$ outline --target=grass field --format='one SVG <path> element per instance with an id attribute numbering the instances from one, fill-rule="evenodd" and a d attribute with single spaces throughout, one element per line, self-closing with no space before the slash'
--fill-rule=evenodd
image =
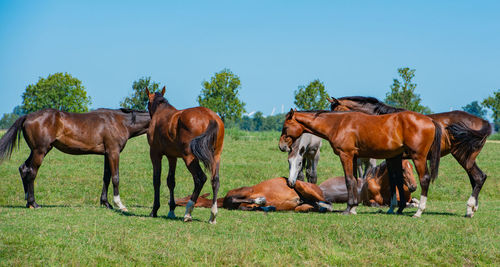
<path id="1" fill-rule="evenodd" d="M 316 213 L 298 214 L 291 212 L 269 213 L 220 210 L 216 225 L 208 225 L 209 209 L 196 208 L 193 213 L 194 222 L 182 223 L 183 207 L 176 210 L 177 220 L 167 220 L 168 204 L 168 191 L 165 180 L 168 164 L 164 159 L 161 202 L 158 219 L 148 217 L 153 201 L 152 170 L 145 136 L 130 140 L 122 154 L 120 164 L 120 197 L 130 212 L 124 213 L 99 207 L 99 199 L 102 183 L 103 156 L 72 156 L 53 150 L 47 156 L 38 174 L 35 187 L 36 200 L 43 208 L 35 210 L 26 209 L 22 185 L 17 168 L 30 154 L 23 139 L 20 149 L 15 151 L 11 159 L 0 166 L 0 265 L 145 265 L 185 266 L 190 265 L 258 265 L 265 266 L 288 265 L 440 265 L 500 265 L 500 155 L 500 143 L 488 142 L 479 157 L 478 164 L 489 176 L 480 196 L 479 209 L 473 219 L 464 218 L 466 203 L 471 191 L 467 175 L 450 155 L 442 158 L 439 178 L 431 186 L 426 211 L 420 219 L 410 218 L 416 209 L 407 209 L 404 216 L 388 215 L 379 212 L 378 208 L 359 207 L 357 216 L 343 216 L 337 213 L 320 214 Z M 265 179 L 287 175 L 288 169 L 286 154 L 279 151 L 277 143 L 279 132 L 252 133 L 230 130 L 226 135 L 221 172 L 221 196 L 233 188 L 255 184 Z M 340 162 L 325 143 L 318 169 L 319 182 L 342 173 Z M 191 194 L 193 183 L 181 159 L 177 168 L 176 198 Z M 207 183 L 202 192 L 211 192 Z M 335 205 L 335 209 L 343 209 L 346 205 Z"/>

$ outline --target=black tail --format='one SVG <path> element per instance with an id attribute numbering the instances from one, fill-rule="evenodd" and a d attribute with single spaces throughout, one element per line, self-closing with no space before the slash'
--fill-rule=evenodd
<path id="1" fill-rule="evenodd" d="M 431 148 L 429 152 L 430 168 L 431 175 L 430 177 L 432 182 L 437 178 L 438 174 L 439 167 L 441 155 L 441 146 L 442 130 L 440 124 L 433 120 L 433 122 L 435 126 L 435 134 L 433 142 Z"/>
<path id="2" fill-rule="evenodd" d="M 13 149 L 16 143 L 16 135 L 18 140 L 19 139 L 21 138 L 21 132 L 23 124 L 26 118 L 26 114 L 16 120 L 14 123 L 0 140 L 0 164 L 6 158 L 11 156 Z"/>
<path id="3" fill-rule="evenodd" d="M 466 124 L 462 122 L 455 123 L 445 127 L 452 137 L 452 141 L 451 152 L 462 164 L 465 163 L 467 168 L 472 167 L 473 162 L 468 162 L 472 154 L 473 153 L 481 150 L 485 143 L 487 138 L 492 132 L 491 125 L 485 121 L 482 128 L 479 130 L 474 130 L 466 126 Z"/>
<path id="4" fill-rule="evenodd" d="M 190 143 L 190 147 L 191 151 L 195 156 L 199 160 L 200 160 L 209 171 L 212 171 L 212 164 L 214 160 L 214 155 L 215 143 L 217 138 L 218 130 L 218 126 L 217 121 L 211 120 L 205 132 L 198 136 L 193 139 Z"/>

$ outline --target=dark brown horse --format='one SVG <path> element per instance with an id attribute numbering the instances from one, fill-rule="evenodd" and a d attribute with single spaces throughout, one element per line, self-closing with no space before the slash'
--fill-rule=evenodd
<path id="1" fill-rule="evenodd" d="M 217 212 L 217 195 L 219 187 L 219 171 L 220 159 L 223 147 L 224 131 L 224 125 L 219 116 L 208 108 L 198 107 L 181 110 L 177 110 L 163 97 L 165 92 L 165 86 L 161 93 L 152 93 L 146 88 L 149 98 L 148 108 L 151 116 L 151 123 L 147 134 L 150 147 L 150 156 L 153 167 L 154 201 L 151 217 L 156 217 L 160 205 L 161 163 L 162 157 L 167 156 L 169 163 L 169 170 L 167 178 L 167 183 L 170 193 L 169 210 L 168 217 L 175 218 L 174 210 L 176 206 L 174 196 L 176 163 L 179 157 L 183 159 L 194 180 L 194 190 L 190 200 L 187 204 L 184 218 L 185 222 L 193 220 L 191 214 L 201 190 L 207 178 L 199 163 L 203 163 L 210 173 L 213 192 L 212 210 L 209 222 L 215 224 Z"/>
<path id="2" fill-rule="evenodd" d="M 402 154 L 406 151 L 411 151 L 410 156 L 414 163 L 420 178 L 423 195 L 427 193 L 429 182 L 437 177 L 440 155 L 441 128 L 431 119 L 418 113 L 408 111 L 397 113 L 377 116 L 356 112 L 327 112 L 323 111 L 301 112 L 291 110 L 286 116 L 279 143 L 281 151 L 289 151 L 293 142 L 305 132 L 313 134 L 328 140 L 335 154 L 339 155 L 344 171 L 348 193 L 347 209 L 344 214 L 356 214 L 355 209 L 358 204 L 357 178 L 353 175 L 357 157 L 367 157 L 383 159 L 387 159 L 388 168 L 391 179 L 397 185 L 399 192 L 403 192 L 402 161 Z M 400 214 L 406 205 L 405 201 L 400 201 L 398 212 Z M 426 163 L 428 156 L 431 160 L 430 175 Z M 292 188 L 295 184 L 295 180 L 288 179 L 289 184 Z M 419 217 L 423 210 L 419 208 L 415 216 Z"/>
<path id="3" fill-rule="evenodd" d="M 253 186 L 248 186 L 235 189 L 229 191 L 224 198 L 219 198 L 217 202 L 219 207 L 229 209 L 252 210 L 268 210 L 270 209 L 280 211 L 294 210 L 298 212 L 305 212 L 314 210 L 318 210 L 322 207 L 327 210 L 331 210 L 331 206 L 325 202 L 321 189 L 317 185 L 297 180 L 295 188 L 290 188 L 287 184 L 287 178 L 283 177 L 278 177 L 272 179 L 266 180 Z M 195 205 L 197 207 L 204 207 L 209 208 L 212 204 L 212 200 L 207 199 L 207 194 L 199 197 Z M 191 196 L 176 200 L 177 205 L 181 206 L 185 206 L 191 198 Z"/>
<path id="4" fill-rule="evenodd" d="M 385 161 L 375 167 L 368 170 L 365 179 L 361 179 L 357 186 L 359 201 L 365 205 L 370 206 L 385 206 L 390 205 L 391 197 L 389 175 Z M 327 202 L 336 203 L 346 203 L 348 200 L 348 196 L 346 188 L 345 177 L 334 177 L 326 180 L 319 185 Z M 408 203 L 412 203 L 411 192 L 415 192 L 417 185 L 413 172 L 413 168 L 411 164 L 408 160 L 403 160 L 402 166 L 404 181 L 404 200 Z M 396 189 L 397 198 L 399 201 L 399 191 Z"/>
<path id="5" fill-rule="evenodd" d="M 65 153 L 77 155 L 86 154 L 95 154 L 104 155 L 104 164 L 103 187 L 100 200 L 102 205 L 112 208 L 107 199 L 107 193 L 110 179 L 113 183 L 114 193 L 114 202 L 120 210 L 127 210 L 120 200 L 119 191 L 119 155 L 130 138 L 144 134 L 148 128 L 151 116 L 146 112 L 124 109 L 118 110 L 100 109 L 86 113 L 72 113 L 51 109 L 44 109 L 21 117 L 12 125 L 0 141 L 0 160 L 10 157 L 16 142 L 16 135 L 19 140 L 21 129 L 23 136 L 31 151 L 29 158 L 19 168 L 27 202 L 26 207 L 35 208 L 40 206 L 35 202 L 34 189 L 34 180 L 46 154 L 54 147 Z"/>
<path id="6" fill-rule="evenodd" d="M 472 188 L 472 193 L 467 203 L 467 209 L 466 216 L 471 218 L 478 207 L 478 196 L 483 185 L 487 177 L 477 165 L 475 160 L 485 144 L 487 138 L 491 133 L 491 127 L 488 121 L 462 111 L 453 111 L 426 115 L 438 123 L 447 130 L 443 132 L 441 140 L 441 157 L 451 153 L 468 174 Z M 348 110 L 362 112 L 369 114 L 386 114 L 404 111 L 403 109 L 391 107 L 372 97 L 365 97 L 356 96 L 352 97 L 344 97 L 337 99 L 333 98 L 329 99 L 331 106 L 331 110 L 338 111 L 346 111 Z M 425 197 L 421 201 L 425 207 Z"/>

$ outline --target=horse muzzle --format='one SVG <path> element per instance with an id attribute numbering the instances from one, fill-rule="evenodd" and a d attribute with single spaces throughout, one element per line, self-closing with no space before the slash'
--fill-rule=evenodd
<path id="1" fill-rule="evenodd" d="M 290 149 L 288 145 L 280 143 L 279 145 L 279 149 L 283 152 L 290 152 Z"/>
<path id="2" fill-rule="evenodd" d="M 416 185 L 409 185 L 408 188 L 410 192 L 412 192 L 416 191 L 417 187 Z"/>

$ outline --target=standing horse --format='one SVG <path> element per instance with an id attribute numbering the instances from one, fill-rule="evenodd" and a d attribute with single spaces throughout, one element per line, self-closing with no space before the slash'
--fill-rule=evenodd
<path id="1" fill-rule="evenodd" d="M 385 161 L 375 167 L 370 169 L 366 174 L 366 178 L 362 180 L 357 186 L 358 194 L 358 201 L 368 206 L 379 206 L 390 205 L 391 197 L 389 175 L 386 162 Z M 336 203 L 346 203 L 348 200 L 348 194 L 346 188 L 345 177 L 334 177 L 328 179 L 319 185 L 327 202 Z M 415 191 L 417 187 L 416 181 L 413 172 L 413 168 L 411 164 L 408 160 L 403 160 L 402 165 L 404 181 L 404 200 L 408 203 L 412 202 L 411 193 Z M 397 195 L 400 191 L 396 191 Z M 400 198 L 398 194 L 396 198 Z"/>
<path id="2" fill-rule="evenodd" d="M 147 130 L 150 122 L 149 113 L 126 109 L 116 110 L 100 109 L 86 113 L 72 113 L 51 109 L 45 109 L 25 115 L 16 120 L 0 141 L 0 161 L 11 155 L 16 142 L 16 135 L 19 140 L 21 129 L 25 140 L 31 150 L 30 156 L 19 168 L 27 202 L 26 207 L 38 209 L 39 205 L 35 202 L 34 189 L 34 180 L 45 156 L 54 147 L 65 153 L 77 155 L 88 154 L 95 154 L 104 155 L 104 164 L 103 187 L 100 202 L 108 208 L 112 208 L 107 199 L 108 187 L 111 179 L 113 183 L 114 195 L 113 200 L 120 210 L 126 211 L 126 207 L 121 202 L 119 192 L 119 155 L 130 138 L 144 134 Z"/>
<path id="3" fill-rule="evenodd" d="M 171 105 L 164 97 L 165 86 L 161 93 L 152 93 L 146 88 L 149 99 L 148 108 L 151 117 L 151 123 L 147 134 L 150 147 L 150 156 L 153 167 L 154 201 L 153 208 L 150 216 L 155 217 L 160 206 L 161 162 L 163 156 L 167 156 L 169 163 L 169 169 L 167 180 L 170 196 L 168 218 L 175 218 L 174 210 L 176 206 L 174 197 L 175 179 L 175 173 L 177 158 L 181 157 L 193 177 L 194 183 L 194 190 L 190 200 L 187 204 L 184 219 L 185 223 L 192 220 L 191 213 L 197 200 L 201 190 L 207 178 L 199 164 L 200 160 L 210 172 L 213 192 L 212 210 L 209 222 L 215 225 L 217 212 L 217 195 L 219 187 L 219 173 L 220 159 L 223 147 L 224 131 L 224 125 L 219 116 L 208 108 L 200 107 L 178 110 Z"/>
<path id="4" fill-rule="evenodd" d="M 297 139 L 293 144 L 288 156 L 289 168 L 290 177 L 297 177 L 298 180 L 304 181 L 303 169 L 306 168 L 306 174 L 308 182 L 315 184 L 317 183 L 317 165 L 319 160 L 320 154 L 320 150 L 322 143 L 322 139 L 312 134 L 305 133 Z"/>
<path id="5" fill-rule="evenodd" d="M 468 174 L 472 188 L 472 193 L 467 203 L 466 217 L 472 217 L 478 208 L 478 196 L 483 185 L 487 177 L 477 165 L 475 160 L 485 144 L 487 138 L 491 133 L 491 127 L 488 121 L 462 111 L 453 111 L 426 115 L 440 124 L 445 130 L 441 139 L 441 157 L 451 153 Z M 353 96 L 355 97 L 344 97 L 337 99 L 333 98 L 329 98 L 332 111 L 356 111 L 374 115 L 394 113 L 404 111 L 404 109 L 396 108 L 386 105 L 375 98 L 369 97 Z M 424 203 L 425 206 L 425 198 L 423 198 Z"/>
<path id="6" fill-rule="evenodd" d="M 280 151 L 288 151 L 295 140 L 305 132 L 313 134 L 328 140 L 335 154 L 339 155 L 344 171 L 348 193 L 347 209 L 344 214 L 356 214 L 355 209 L 358 204 L 358 193 L 356 189 L 357 177 L 353 176 L 357 157 L 386 158 L 391 180 L 395 182 L 400 192 L 403 192 L 402 161 L 402 153 L 410 150 L 410 156 L 414 163 L 420 178 L 423 196 L 427 194 L 429 182 L 437 177 L 440 157 L 441 129 L 432 119 L 418 113 L 408 111 L 397 113 L 377 116 L 356 112 L 327 112 L 323 111 L 301 112 L 290 110 L 284 122 L 279 143 Z M 402 213 L 406 203 L 400 200 L 398 213 Z M 431 160 L 431 171 L 430 176 L 426 162 L 429 156 Z M 424 207 L 420 205 L 415 217 L 420 217 Z M 295 184 L 295 180 L 289 178 L 288 183 L 292 188 Z"/>

